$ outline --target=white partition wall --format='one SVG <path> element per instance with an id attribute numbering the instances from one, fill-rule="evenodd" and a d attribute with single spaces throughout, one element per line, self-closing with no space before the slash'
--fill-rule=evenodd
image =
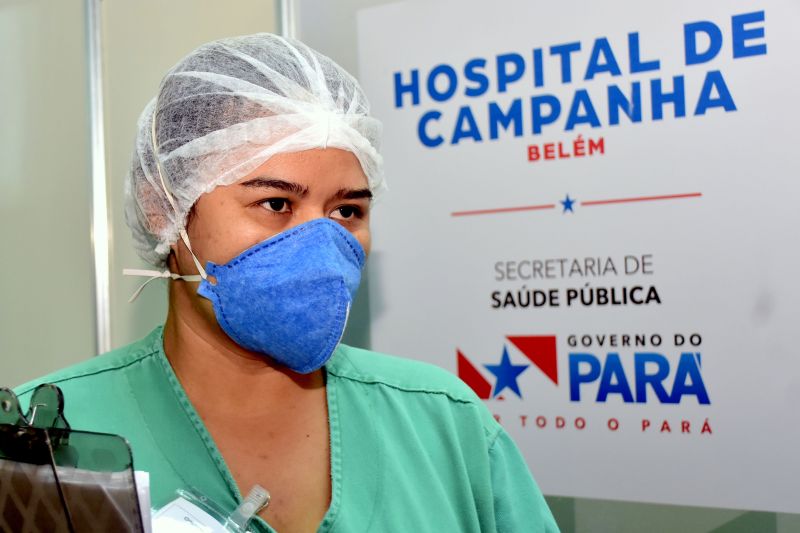
<path id="1" fill-rule="evenodd" d="M 227 36 L 276 30 L 276 3 L 270 0 L 242 0 L 225 4 L 214 0 L 155 1 L 29 0 L 0 2 L 0 112 L 0 240 L 5 267 L 0 283 L 0 357 L 1 385 L 14 385 L 97 354 L 100 349 L 97 338 L 108 338 L 112 349 L 136 340 L 165 319 L 167 286 L 155 282 L 133 305 L 126 301 L 143 280 L 122 277 L 122 268 L 141 266 L 123 218 L 123 180 L 129 164 L 138 115 L 157 89 L 162 75 L 185 54 L 203 42 Z M 95 201 L 107 212 L 108 261 L 99 268 L 106 268 L 111 290 L 96 292 L 92 240 L 92 206 Z M 90 81 L 99 90 L 104 118 L 98 128 L 100 153 L 92 151 Z M 99 179 L 105 179 L 106 198 L 93 197 L 93 163 Z M 90 71 L 89 42 L 98 42 L 99 70 Z M 109 307 L 109 322 L 98 321 L 98 301 Z M 96 9 L 96 25 L 90 28 L 86 20 L 90 4 Z"/>
<path id="2" fill-rule="evenodd" d="M 86 26 L 83 0 L 28 0 L 0 3 L 0 217 L 0 255 L 3 264 L 0 289 L 0 385 L 12 386 L 95 354 L 95 321 L 92 252 L 89 232 L 91 208 L 88 85 L 88 63 L 86 53 Z"/>

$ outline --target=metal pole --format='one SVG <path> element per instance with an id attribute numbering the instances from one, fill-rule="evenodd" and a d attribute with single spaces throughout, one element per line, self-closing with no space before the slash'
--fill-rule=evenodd
<path id="1" fill-rule="evenodd" d="M 102 62 L 102 36 L 100 0 L 86 0 L 88 64 L 89 105 L 91 148 L 92 210 L 91 225 L 91 239 L 94 257 L 95 311 L 96 317 L 96 348 L 98 353 L 108 352 L 111 347 L 110 320 L 109 244 L 110 237 L 107 198 L 103 91 Z"/>
<path id="2" fill-rule="evenodd" d="M 281 23 L 281 36 L 289 38 L 295 38 L 296 33 L 294 7 L 294 0 L 280 0 L 279 4 Z"/>

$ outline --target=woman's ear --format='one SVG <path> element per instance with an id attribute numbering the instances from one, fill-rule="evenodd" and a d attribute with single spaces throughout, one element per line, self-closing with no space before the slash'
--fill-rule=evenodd
<path id="1" fill-rule="evenodd" d="M 175 273 L 179 271 L 177 257 L 177 243 L 182 241 L 178 240 L 176 243 L 170 246 L 170 251 L 166 259 L 166 264 L 169 271 Z"/>

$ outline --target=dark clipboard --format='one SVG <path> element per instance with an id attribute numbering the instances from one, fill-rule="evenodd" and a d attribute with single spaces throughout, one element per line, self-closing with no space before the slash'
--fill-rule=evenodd
<path id="1" fill-rule="evenodd" d="M 59 388 L 51 384 L 42 384 L 34 390 L 27 414 L 23 415 L 17 397 L 10 389 L 0 387 L 0 532 L 29 533 L 45 532 L 84 533 L 105 532 L 144 533 L 142 516 L 137 493 L 131 450 L 126 440 L 118 435 L 72 430 L 63 415 L 64 399 Z"/>

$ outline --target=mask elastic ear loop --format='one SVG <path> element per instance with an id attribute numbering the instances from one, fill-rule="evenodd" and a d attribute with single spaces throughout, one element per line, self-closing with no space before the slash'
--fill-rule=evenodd
<path id="1" fill-rule="evenodd" d="M 177 218 L 178 211 L 172 195 L 168 189 L 165 182 L 158 152 L 156 137 L 156 120 L 158 109 L 158 95 L 155 101 L 151 123 L 151 141 L 156 168 L 163 191 Z M 193 251 L 187 234 L 184 228 L 180 228 L 179 233 L 180 237 L 186 246 L 202 279 L 207 280 L 207 273 Z"/>
<path id="2" fill-rule="evenodd" d="M 165 270 L 161 272 L 152 270 L 130 269 L 123 269 L 123 275 L 130 276 L 149 277 L 146 281 L 142 283 L 129 299 L 128 303 L 134 302 L 148 284 L 157 279 L 168 279 L 190 281 L 194 281 L 198 282 L 202 280 L 201 275 L 188 275 L 182 276 Z"/>

